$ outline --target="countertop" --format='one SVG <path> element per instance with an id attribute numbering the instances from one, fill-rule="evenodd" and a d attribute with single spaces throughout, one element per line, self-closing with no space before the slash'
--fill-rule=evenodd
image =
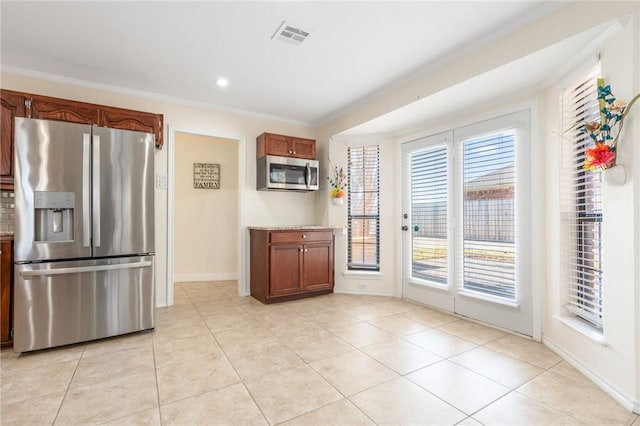
<path id="1" fill-rule="evenodd" d="M 301 225 L 297 226 L 266 226 L 268 227 L 253 226 L 247 227 L 251 230 L 317 230 L 330 229 L 334 230 L 344 228 L 341 226 L 336 226 L 328 225 L 324 226 L 316 225 Z"/>

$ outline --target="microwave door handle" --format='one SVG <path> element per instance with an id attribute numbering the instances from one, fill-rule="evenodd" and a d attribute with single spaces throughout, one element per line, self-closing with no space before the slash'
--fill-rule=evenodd
<path id="1" fill-rule="evenodd" d="M 307 187 L 309 187 L 311 183 L 311 169 L 310 164 L 308 161 L 306 164 L 306 169 L 305 182 Z"/>

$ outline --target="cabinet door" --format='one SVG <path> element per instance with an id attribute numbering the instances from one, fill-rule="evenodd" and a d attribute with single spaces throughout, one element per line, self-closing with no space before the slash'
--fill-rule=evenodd
<path id="1" fill-rule="evenodd" d="M 155 134 L 155 144 L 158 148 L 162 147 L 163 142 L 162 127 L 163 115 L 122 109 L 116 108 L 102 107 L 99 112 L 98 125 L 102 127 L 107 127 L 116 129 L 131 130 Z"/>
<path id="2" fill-rule="evenodd" d="M 95 105 L 69 100 L 39 96 L 34 96 L 30 99 L 31 103 L 31 118 L 53 120 L 93 125 L 97 123 L 98 111 Z"/>
<path id="3" fill-rule="evenodd" d="M 0 177 L 3 183 L 13 184 L 13 164 L 14 142 L 14 117 L 24 117 L 24 106 L 25 98 L 18 94 L 2 91 L 1 96 L 0 135 Z"/>
<path id="4" fill-rule="evenodd" d="M 10 240 L 4 240 L 0 242 L 1 256 L 0 271 L 0 345 L 3 347 L 11 345 L 12 341 L 11 331 L 12 327 L 12 293 L 13 281 L 12 248 L 13 242 Z"/>
<path id="5" fill-rule="evenodd" d="M 299 158 L 310 159 L 316 159 L 316 144 L 315 140 L 297 138 L 293 137 L 295 138 L 291 138 L 291 156 Z"/>
<path id="6" fill-rule="evenodd" d="M 291 156 L 291 147 L 290 138 L 286 136 L 273 134 L 265 134 L 265 151 L 266 155 L 285 156 Z"/>
<path id="7" fill-rule="evenodd" d="M 303 285 L 305 290 L 313 291 L 311 290 L 329 289 L 333 287 L 334 270 L 333 261 L 333 243 L 331 241 L 324 243 L 312 244 L 304 246 L 303 275 Z"/>
<path id="8" fill-rule="evenodd" d="M 302 267 L 302 245 L 271 245 L 269 250 L 270 254 L 269 267 L 269 296 L 272 297 L 298 293 L 302 291 L 301 269 Z"/>

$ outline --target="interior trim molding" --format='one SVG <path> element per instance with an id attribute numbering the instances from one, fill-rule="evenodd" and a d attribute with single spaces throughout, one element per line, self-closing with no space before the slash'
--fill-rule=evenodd
<path id="1" fill-rule="evenodd" d="M 334 293 L 339 294 L 367 295 L 376 296 L 381 296 L 398 297 L 394 291 L 371 291 L 356 289 L 338 289 L 334 288 Z"/>
<path id="2" fill-rule="evenodd" d="M 597 375 L 550 339 L 543 336 L 542 343 L 557 354 L 592 381 L 602 390 L 618 402 L 626 409 L 635 413 L 640 413 L 640 401 L 634 401 L 619 391 L 606 381 Z"/>
<path id="3" fill-rule="evenodd" d="M 237 280 L 239 277 L 239 273 L 211 273 L 209 274 L 174 274 L 173 279 L 174 283 L 183 282 L 213 281 Z"/>

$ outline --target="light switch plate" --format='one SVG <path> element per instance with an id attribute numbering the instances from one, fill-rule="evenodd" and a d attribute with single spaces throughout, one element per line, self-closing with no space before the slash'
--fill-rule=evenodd
<path id="1" fill-rule="evenodd" d="M 156 188 L 159 189 L 167 189 L 168 187 L 168 176 L 165 174 L 156 173 Z"/>

